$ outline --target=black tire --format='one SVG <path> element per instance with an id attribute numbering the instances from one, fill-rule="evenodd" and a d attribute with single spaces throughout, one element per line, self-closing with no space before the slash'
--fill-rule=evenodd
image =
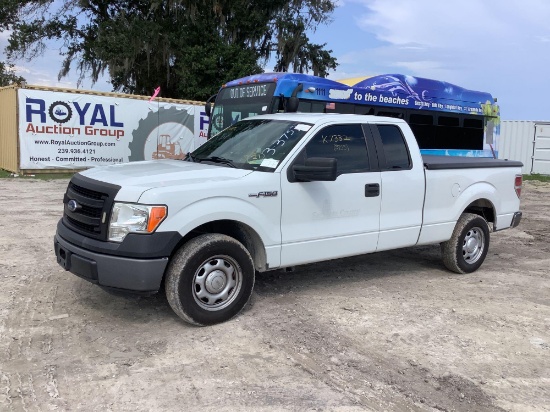
<path id="1" fill-rule="evenodd" d="M 140 120 L 137 128 L 132 133 L 132 139 L 128 146 L 130 150 L 129 162 L 146 160 L 144 151 L 147 140 L 150 136 L 157 141 L 159 135 L 152 133 L 162 125 L 166 123 L 171 123 L 180 124 L 193 133 L 194 129 L 194 116 L 190 115 L 187 110 L 180 110 L 175 107 L 164 108 L 160 107 L 158 111 L 150 111 L 146 117 Z"/>
<path id="2" fill-rule="evenodd" d="M 229 320 L 240 312 L 246 305 L 252 293 L 255 276 L 254 264 L 248 250 L 239 242 L 228 236 L 220 234 L 204 234 L 191 240 L 180 248 L 172 258 L 167 271 L 165 286 L 168 302 L 177 315 L 185 321 L 199 326 L 216 324 Z"/>
<path id="3" fill-rule="evenodd" d="M 459 219 L 451 237 L 448 241 L 441 243 L 441 248 L 444 265 L 451 271 L 462 274 L 475 272 L 481 266 L 486 257 L 489 247 L 490 239 L 488 222 L 484 218 L 476 214 L 464 213 Z"/>

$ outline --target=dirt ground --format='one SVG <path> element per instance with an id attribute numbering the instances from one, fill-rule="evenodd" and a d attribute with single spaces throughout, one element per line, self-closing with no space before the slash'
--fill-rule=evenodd
<path id="1" fill-rule="evenodd" d="M 0 192 L 0 411 L 243 411 L 550 411 L 550 183 L 525 183 L 522 199 L 523 220 L 518 228 L 493 234 L 489 253 L 482 268 L 469 276 L 449 273 L 441 263 L 438 244 L 302 266 L 291 272 L 269 272 L 258 276 L 251 304 L 234 320 L 212 327 L 191 327 L 175 316 L 162 293 L 151 297 L 115 296 L 61 269 L 54 260 L 53 241 L 56 224 L 62 213 L 62 197 L 68 180 L 52 181 L 1 179 Z"/>

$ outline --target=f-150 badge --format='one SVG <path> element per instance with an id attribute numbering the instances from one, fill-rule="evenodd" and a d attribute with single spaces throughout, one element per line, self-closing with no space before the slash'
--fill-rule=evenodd
<path id="1" fill-rule="evenodd" d="M 262 197 L 275 197 L 278 195 L 278 191 L 261 191 L 263 192 L 253 193 L 249 194 L 249 197 L 253 197 L 257 198 Z"/>

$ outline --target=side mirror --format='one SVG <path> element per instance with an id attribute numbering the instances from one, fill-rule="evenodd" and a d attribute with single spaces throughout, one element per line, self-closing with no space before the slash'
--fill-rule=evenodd
<path id="1" fill-rule="evenodd" d="M 299 99 L 296 97 L 289 97 L 286 104 L 286 110 L 284 111 L 291 113 L 297 112 L 299 104 Z"/>
<path id="2" fill-rule="evenodd" d="M 296 181 L 306 182 L 317 181 L 335 181 L 337 176 L 337 159 L 333 158 L 307 158 L 304 165 L 293 165 L 292 169 L 295 177 Z"/>
<path id="3" fill-rule="evenodd" d="M 299 104 L 299 100 L 297 96 L 298 92 L 302 91 L 303 89 L 303 84 L 299 83 L 294 89 L 291 95 L 288 99 L 286 103 L 286 107 L 285 111 L 288 112 L 292 113 L 297 112 Z"/>

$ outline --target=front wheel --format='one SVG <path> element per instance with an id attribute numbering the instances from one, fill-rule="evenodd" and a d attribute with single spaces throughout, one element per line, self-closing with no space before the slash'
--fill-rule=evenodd
<path id="1" fill-rule="evenodd" d="M 205 234 L 192 239 L 178 250 L 172 259 L 168 268 L 166 280 L 166 293 L 169 304 L 178 316 L 187 322 L 197 325 L 210 325 L 223 322 L 238 314 L 245 306 L 251 295 L 254 283 L 255 272 L 252 259 L 246 248 L 239 242 L 229 236 L 218 234 Z"/>
<path id="2" fill-rule="evenodd" d="M 481 266 L 487 254 L 490 240 L 488 223 L 484 218 L 476 214 L 464 213 L 459 219 L 451 237 L 448 241 L 441 243 L 441 247 L 444 265 L 450 270 L 462 274 L 474 272 Z"/>

